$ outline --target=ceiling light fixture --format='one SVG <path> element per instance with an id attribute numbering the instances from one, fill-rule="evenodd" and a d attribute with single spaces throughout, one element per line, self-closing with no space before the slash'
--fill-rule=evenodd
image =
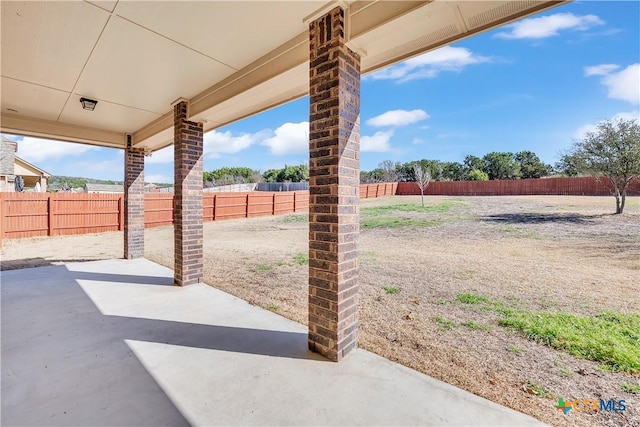
<path id="1" fill-rule="evenodd" d="M 98 102 L 98 101 L 82 97 L 81 96 L 80 100 L 83 109 L 86 110 L 90 111 L 94 111 L 95 108 Z"/>

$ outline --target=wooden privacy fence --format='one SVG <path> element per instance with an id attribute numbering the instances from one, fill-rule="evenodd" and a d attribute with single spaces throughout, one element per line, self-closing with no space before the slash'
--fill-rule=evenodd
<path id="1" fill-rule="evenodd" d="M 76 194 L 54 193 L 0 193 L 0 238 L 16 238 L 93 233 L 122 230 L 124 226 L 124 194 Z M 283 214 L 309 210 L 309 191 L 293 192 L 203 193 L 203 221 L 209 221 Z M 173 193 L 145 193 L 145 227 L 148 228 L 173 224 Z M 369 198 L 396 194 L 397 182 L 360 185 L 361 198 Z"/>
<path id="2" fill-rule="evenodd" d="M 425 191 L 424 195 L 478 196 L 525 195 L 573 195 L 608 196 L 612 194 L 611 184 L 605 179 L 598 180 L 593 177 L 584 177 L 568 178 L 553 178 L 510 180 L 482 181 L 443 181 L 431 182 Z M 397 195 L 420 195 L 420 190 L 415 182 L 399 182 L 397 189 Z M 640 181 L 636 180 L 629 188 L 628 195 L 640 195 Z"/>

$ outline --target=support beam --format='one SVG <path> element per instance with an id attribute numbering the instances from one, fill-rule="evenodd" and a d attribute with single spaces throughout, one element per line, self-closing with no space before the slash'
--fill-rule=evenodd
<path id="1" fill-rule="evenodd" d="M 130 259 L 144 257 L 144 153 L 138 150 L 132 149 L 131 135 L 127 135 L 127 139 L 125 151 L 125 173 L 124 182 L 125 186 L 124 201 L 124 259 Z"/>
<path id="2" fill-rule="evenodd" d="M 337 7 L 309 24 L 310 46 L 310 189 L 309 228 L 309 348 L 336 362 L 357 347 L 358 329 L 358 276 L 359 264 L 357 246 L 359 235 L 359 158 L 360 56 L 345 45 L 345 20 L 343 8 Z"/>
<path id="3" fill-rule="evenodd" d="M 187 120 L 188 114 L 188 102 L 181 100 L 174 105 L 174 184 L 175 191 L 174 210 L 174 248 L 175 252 L 174 277 L 176 285 L 183 286 L 201 282 L 203 274 L 203 206 L 202 202 L 203 174 L 203 124 Z"/>

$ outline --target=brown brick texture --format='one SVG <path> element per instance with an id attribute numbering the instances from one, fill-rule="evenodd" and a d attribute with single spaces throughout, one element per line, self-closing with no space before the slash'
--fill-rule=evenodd
<path id="1" fill-rule="evenodd" d="M 360 57 L 344 44 L 344 12 L 339 6 L 325 15 L 309 24 L 310 47 L 310 124 L 309 139 L 310 163 L 309 255 L 309 348 L 334 361 L 339 361 L 358 345 L 358 294 L 359 182 Z"/>
<path id="2" fill-rule="evenodd" d="M 175 252 L 174 271 L 175 283 L 182 286 L 198 283 L 202 281 L 203 271 L 203 204 L 202 199 L 203 177 L 203 124 L 187 120 L 187 102 L 179 102 L 174 107 L 174 184 L 175 188 L 174 211 L 174 248 Z"/>
<path id="3" fill-rule="evenodd" d="M 124 202 L 124 259 L 131 259 L 144 257 L 144 153 L 135 149 L 131 148 L 131 136 L 127 135 L 127 147 L 125 150 L 125 177 L 124 181 L 125 185 Z"/>

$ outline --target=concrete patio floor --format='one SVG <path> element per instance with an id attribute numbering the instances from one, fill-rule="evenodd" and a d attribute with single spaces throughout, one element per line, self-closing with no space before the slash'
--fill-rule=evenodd
<path id="1" fill-rule="evenodd" d="M 2 355 L 1 425 L 108 425 L 112 426 L 183 425 L 543 425 L 536 420 L 358 348 L 341 363 L 333 363 L 307 350 L 306 327 L 203 284 L 180 288 L 173 285 L 173 271 L 144 259 L 99 261 L 1 272 Z"/>

